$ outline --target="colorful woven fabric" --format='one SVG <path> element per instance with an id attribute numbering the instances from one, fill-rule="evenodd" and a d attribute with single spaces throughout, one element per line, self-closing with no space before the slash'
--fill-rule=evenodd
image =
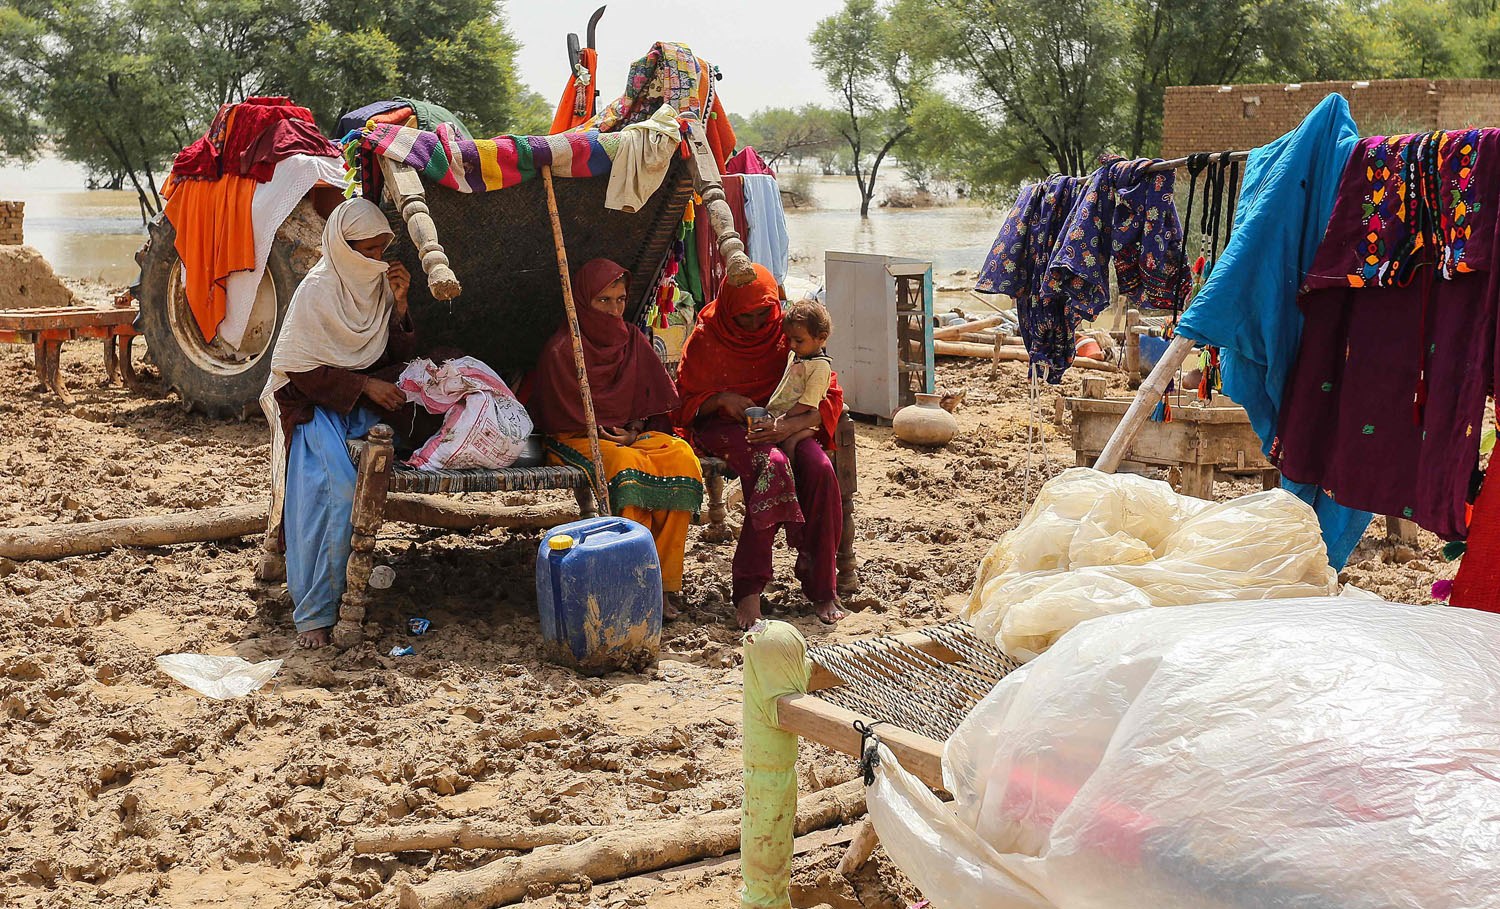
<path id="1" fill-rule="evenodd" d="M 1468 130 L 1361 139 L 1343 183 L 1358 183 L 1359 196 L 1349 196 L 1331 226 L 1327 244 L 1331 249 L 1358 254 L 1338 257 L 1341 269 L 1323 267 L 1334 263 L 1314 262 L 1303 291 L 1343 286 L 1356 288 L 1406 286 L 1421 263 L 1435 262 L 1442 278 L 1488 269 L 1488 248 L 1469 246 L 1484 208 L 1474 178 L 1481 161 L 1481 150 L 1490 144 L 1494 130 Z"/>
<path id="2" fill-rule="evenodd" d="M 714 84 L 711 65 L 699 58 L 685 45 L 658 41 L 646 55 L 634 62 L 628 74 L 625 92 L 581 128 L 609 133 L 647 119 L 664 103 L 671 105 L 680 116 L 696 119 L 706 123 L 713 108 Z"/>
<path id="3" fill-rule="evenodd" d="M 482 140 L 465 140 L 448 124 L 440 124 L 435 132 L 388 124 L 374 124 L 361 131 L 350 146 L 368 163 L 368 155 L 384 156 L 413 168 L 435 183 L 460 192 L 484 192 L 506 188 L 536 177 L 540 167 L 550 167 L 556 177 L 588 177 L 608 174 L 622 139 L 616 134 L 601 134 L 594 130 L 567 133 L 551 136 L 504 136 Z M 365 194 L 370 196 L 372 180 L 365 179 Z M 369 176 L 371 168 L 363 168 L 364 176 Z"/>

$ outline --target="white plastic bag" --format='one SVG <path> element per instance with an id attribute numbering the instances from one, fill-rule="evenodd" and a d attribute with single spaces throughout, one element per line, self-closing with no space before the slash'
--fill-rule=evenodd
<path id="1" fill-rule="evenodd" d="M 1219 504 L 1177 494 L 1165 483 L 1127 474 L 1109 475 L 1083 467 L 1064 471 L 1044 485 L 1023 521 L 994 545 L 985 558 L 964 614 L 980 634 L 1017 659 L 1032 659 L 1066 631 L 1089 618 L 1155 606 L 1176 606 L 1204 602 L 1332 595 L 1337 589 L 1337 575 L 1329 565 L 1316 516 L 1310 507 L 1282 489 L 1269 490 Z"/>
<path id="2" fill-rule="evenodd" d="M 1252 907 L 1256 909 L 1483 909 L 1500 906 L 1500 813 L 1500 615 L 1440 606 L 1409 606 L 1359 598 L 1313 598 L 1147 610 L 1090 621 L 1072 630 L 1046 653 L 1004 679 L 968 716 L 944 749 L 944 781 L 955 805 L 943 806 L 884 754 L 868 808 L 884 848 L 938 909 L 1163 909 L 1167 907 Z"/>
<path id="3" fill-rule="evenodd" d="M 240 697 L 255 691 L 264 686 L 280 668 L 284 661 L 276 659 L 253 663 L 238 657 L 182 653 L 158 656 L 155 661 L 165 673 L 186 686 L 213 699 L 224 700 Z"/>
<path id="4" fill-rule="evenodd" d="M 446 414 L 441 429 L 414 454 L 407 464 L 422 469 L 505 468 L 518 460 L 534 427 L 528 413 L 499 376 L 485 364 L 470 356 L 447 361 L 440 367 L 422 358 L 407 365 L 397 383 L 408 399 L 435 414 Z"/>

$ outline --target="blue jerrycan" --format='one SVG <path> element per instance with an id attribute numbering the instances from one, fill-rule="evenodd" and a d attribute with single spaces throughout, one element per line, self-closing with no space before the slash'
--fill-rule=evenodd
<path id="1" fill-rule="evenodd" d="M 541 627 L 549 658 L 592 676 L 615 670 L 639 671 L 654 664 L 660 647 L 663 596 L 660 565 L 653 538 L 648 529 L 636 522 L 618 517 L 598 517 L 557 526 L 543 536 L 536 564 L 537 596 Z"/>

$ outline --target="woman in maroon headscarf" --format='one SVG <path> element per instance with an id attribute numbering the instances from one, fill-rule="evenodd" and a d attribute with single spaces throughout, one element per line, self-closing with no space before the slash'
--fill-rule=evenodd
<path id="1" fill-rule="evenodd" d="M 700 312 L 694 331 L 683 348 L 677 383 L 683 401 L 674 418 L 678 429 L 701 451 L 724 459 L 740 477 L 746 501 L 746 516 L 733 561 L 733 593 L 739 625 L 746 629 L 761 617 L 761 592 L 772 577 L 772 546 L 778 529 L 786 527 L 788 543 L 799 551 L 795 572 L 820 621 L 830 625 L 845 617 L 836 592 L 837 558 L 843 524 L 842 499 L 835 471 L 828 455 L 844 400 L 835 376 L 819 410 L 747 429 L 745 410 L 754 406 L 764 407 L 780 382 L 790 348 L 782 326 L 782 289 L 768 270 L 756 264 L 756 280 L 741 287 L 725 282 L 718 297 Z M 817 429 L 816 437 L 806 439 L 795 449 L 795 467 L 777 445 L 801 429 Z"/>
<path id="2" fill-rule="evenodd" d="M 611 260 L 595 259 L 582 266 L 571 279 L 583 345 L 612 513 L 639 522 L 651 530 L 659 553 L 664 593 L 664 618 L 675 618 L 682 584 L 684 551 L 692 516 L 700 511 L 703 497 L 701 466 L 689 443 L 671 434 L 670 414 L 679 404 L 674 384 L 643 333 L 622 319 L 628 300 L 629 272 Z M 538 429 L 548 435 L 551 459 L 594 473 L 570 333 L 565 322 L 545 345 L 533 376 L 528 408 Z"/>

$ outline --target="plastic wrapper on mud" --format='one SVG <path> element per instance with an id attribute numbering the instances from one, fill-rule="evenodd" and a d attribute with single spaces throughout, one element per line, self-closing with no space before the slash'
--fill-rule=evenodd
<path id="1" fill-rule="evenodd" d="M 281 667 L 283 660 L 276 659 L 253 663 L 238 657 L 183 653 L 159 656 L 155 659 L 162 671 L 189 688 L 217 700 L 226 700 L 245 696 L 263 687 Z"/>

